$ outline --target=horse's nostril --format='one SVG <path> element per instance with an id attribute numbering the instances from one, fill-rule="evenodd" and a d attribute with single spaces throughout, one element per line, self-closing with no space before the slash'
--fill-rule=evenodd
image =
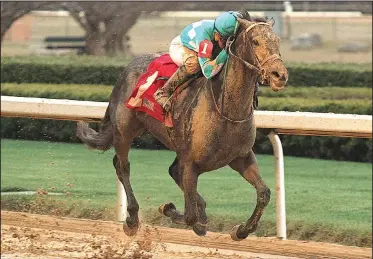
<path id="1" fill-rule="evenodd" d="M 274 71 L 272 73 L 271 71 L 271 76 L 276 79 L 280 81 L 287 81 L 287 74 L 285 73 L 281 73 Z"/>
<path id="2" fill-rule="evenodd" d="M 283 73 L 281 77 L 282 82 L 283 81 L 287 81 L 288 79 L 288 74 L 287 73 Z"/>
<path id="3" fill-rule="evenodd" d="M 280 74 L 278 72 L 274 71 L 271 73 L 273 77 L 278 78 L 280 78 Z"/>

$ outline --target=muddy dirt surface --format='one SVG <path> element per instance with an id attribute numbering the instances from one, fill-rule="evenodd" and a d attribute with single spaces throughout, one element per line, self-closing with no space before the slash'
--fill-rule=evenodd
<path id="1" fill-rule="evenodd" d="M 2 229 L 2 243 L 1 247 L 2 253 L 2 258 L 41 258 L 45 259 L 60 258 L 78 258 L 117 259 L 122 258 L 126 259 L 133 258 L 139 259 L 184 258 L 227 258 L 231 259 L 252 258 L 265 258 L 263 257 L 254 257 L 250 255 L 246 256 L 233 253 L 229 254 L 210 249 L 200 249 L 189 246 L 185 246 L 179 247 L 176 245 L 164 243 L 156 243 L 146 239 L 134 240 L 120 240 L 109 236 L 75 233 L 71 232 L 48 230 L 38 228 L 18 227 L 5 225 Z"/>
<path id="2" fill-rule="evenodd" d="M 41 258 L 45 259 L 64 258 L 130 259 L 145 259 L 186 258 L 191 259 L 208 258 L 241 259 L 245 258 L 256 259 L 285 259 L 308 258 L 312 259 L 325 258 L 372 258 L 372 248 L 349 247 L 324 243 L 306 242 L 289 240 L 281 241 L 274 238 L 258 238 L 254 236 L 239 242 L 232 241 L 228 235 L 209 232 L 206 237 L 199 237 L 189 230 L 173 229 L 143 225 L 136 236 L 130 238 L 124 235 L 121 224 L 113 222 L 62 218 L 32 214 L 1 211 L 1 258 L 8 259 Z"/>

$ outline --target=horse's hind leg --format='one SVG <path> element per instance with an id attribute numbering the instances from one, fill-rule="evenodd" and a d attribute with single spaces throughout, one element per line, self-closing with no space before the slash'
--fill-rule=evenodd
<path id="1" fill-rule="evenodd" d="M 127 199 L 127 210 L 129 215 L 126 219 L 126 221 L 123 225 L 123 229 L 127 236 L 131 236 L 135 235 L 138 229 L 139 225 L 139 221 L 138 216 L 139 206 L 131 186 L 130 179 L 130 164 L 128 160 L 128 155 L 133 139 L 139 135 L 144 130 L 141 124 L 135 120 L 131 120 L 131 122 L 126 124 L 119 129 L 117 127 L 114 131 L 114 145 L 116 154 L 113 160 L 117 175 L 120 181 L 123 185 L 126 193 Z"/>
<path id="2" fill-rule="evenodd" d="M 159 208 L 159 212 L 164 215 L 171 218 L 172 222 L 176 223 L 177 224 L 185 224 L 184 215 L 176 209 L 176 207 L 173 203 L 169 202 L 171 203 L 162 204 Z M 176 157 L 174 161 L 169 168 L 169 173 L 176 183 L 182 190 L 182 186 L 180 184 L 180 180 L 178 159 Z"/>
<path id="3" fill-rule="evenodd" d="M 255 231 L 258 223 L 263 213 L 264 209 L 268 203 L 270 199 L 270 189 L 266 186 L 261 177 L 259 173 L 259 169 L 257 163 L 255 155 L 251 150 L 249 154 L 246 158 L 238 158 L 233 161 L 228 165 L 233 169 L 239 172 L 241 176 L 254 186 L 257 192 L 257 203 L 255 208 L 251 216 L 245 224 L 236 226 L 232 229 L 231 234 L 232 239 L 237 241 L 244 239 L 251 233 Z"/>
<path id="4" fill-rule="evenodd" d="M 197 193 L 198 218 L 198 222 L 193 226 L 193 230 L 197 235 L 202 236 L 206 235 L 207 229 L 206 231 L 208 221 L 207 216 L 205 211 L 206 203 L 202 197 Z M 162 214 L 166 216 L 171 218 L 172 222 L 179 224 L 185 224 L 185 218 L 183 214 L 177 210 L 173 203 L 162 204 L 159 209 Z M 182 181 L 182 175 L 180 172 L 179 162 L 177 156 L 174 161 L 169 168 L 169 173 L 179 187 L 183 190 Z"/>

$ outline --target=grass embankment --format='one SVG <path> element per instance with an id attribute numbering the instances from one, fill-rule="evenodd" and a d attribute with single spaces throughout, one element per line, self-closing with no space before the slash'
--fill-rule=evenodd
<path id="1" fill-rule="evenodd" d="M 1 209 L 86 218 L 115 220 L 116 186 L 116 177 L 112 164 L 113 150 L 104 153 L 88 150 L 82 145 L 12 140 L 2 139 L 1 191 L 28 190 L 40 190 L 64 193 L 60 196 L 45 195 L 27 196 L 12 195 L 2 196 Z M 371 164 L 349 162 L 327 161 L 301 158 L 285 157 L 286 182 L 286 203 L 288 235 L 290 239 L 299 239 L 341 243 L 349 245 L 371 246 L 372 188 Z M 157 209 L 160 204 L 172 200 L 178 208 L 183 209 L 183 195 L 179 189 L 168 174 L 168 167 L 175 157 L 174 153 L 167 151 L 150 151 L 133 149 L 130 154 L 132 184 L 141 208 L 141 215 L 146 222 L 153 224 L 170 225 L 169 221 L 158 214 Z M 201 175 L 199 183 L 199 191 L 207 202 L 207 212 L 210 220 L 209 229 L 215 231 L 229 231 L 232 226 L 247 219 L 253 210 L 256 202 L 255 190 L 236 173 L 229 168 L 224 168 L 219 170 Z M 264 214 L 259 227 L 255 234 L 259 236 L 275 235 L 275 198 L 274 160 L 272 155 L 257 155 L 263 178 L 272 191 L 272 198 Z"/>

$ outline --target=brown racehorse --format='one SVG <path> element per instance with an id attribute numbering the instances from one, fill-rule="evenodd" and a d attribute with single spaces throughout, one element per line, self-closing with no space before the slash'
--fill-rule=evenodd
<path id="1" fill-rule="evenodd" d="M 207 217 L 205 211 L 206 203 L 197 191 L 197 183 L 199 175 L 228 165 L 236 171 L 257 190 L 257 203 L 253 213 L 245 224 L 235 226 L 230 234 L 233 240 L 242 240 L 255 230 L 264 210 L 270 199 L 270 191 L 261 178 L 256 158 L 252 150 L 256 135 L 256 129 L 253 116 L 253 100 L 255 85 L 258 79 L 264 84 L 269 84 L 274 91 L 282 89 L 287 82 L 288 73 L 279 54 L 279 39 L 272 30 L 273 21 L 262 18 L 253 19 L 245 12 L 238 20 L 240 25 L 235 38 L 228 43 L 229 58 L 219 74 L 212 79 L 208 80 L 202 76 L 188 81 L 179 87 L 184 89 L 174 98 L 172 110 L 174 127 L 170 130 L 160 122 L 144 113 L 126 108 L 125 104 L 132 92 L 140 75 L 146 71 L 148 64 L 158 56 L 154 54 L 140 56 L 131 61 L 120 76 L 112 92 L 109 104 L 99 132 L 94 131 L 85 122 L 78 122 L 77 136 L 92 149 L 107 150 L 113 146 L 116 153 L 113 160 L 117 175 L 124 187 L 127 195 L 127 208 L 128 216 L 123 226 L 124 232 L 128 235 L 135 235 L 139 226 L 138 212 L 139 206 L 130 183 L 130 164 L 127 157 L 133 140 L 142 133 L 147 130 L 171 150 L 176 152 L 176 158 L 168 170 L 171 176 L 184 193 L 185 204 L 184 213 L 179 212 L 172 203 L 162 205 L 159 210 L 174 222 L 191 226 L 197 235 L 206 235 Z"/>

